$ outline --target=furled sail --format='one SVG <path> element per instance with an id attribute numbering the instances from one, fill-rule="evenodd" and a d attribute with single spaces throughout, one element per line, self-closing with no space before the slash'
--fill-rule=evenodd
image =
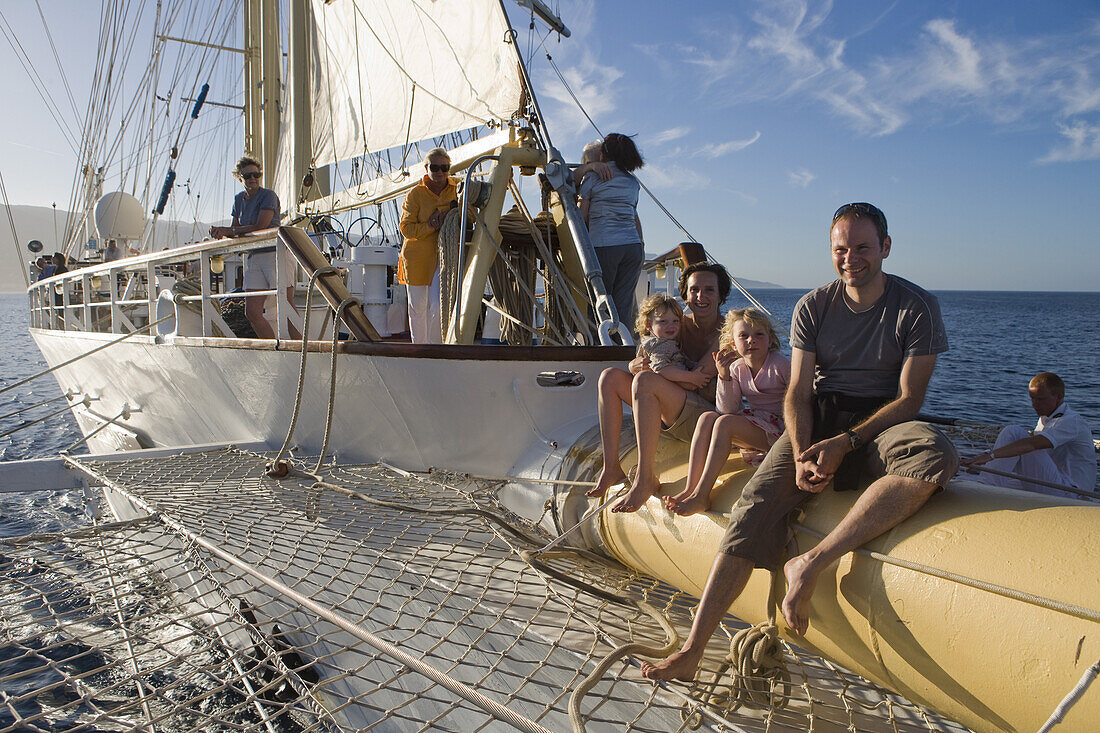
<path id="1" fill-rule="evenodd" d="M 520 104 L 521 84 L 514 50 L 505 39 L 509 25 L 498 0 L 312 0 L 313 57 L 311 61 L 313 166 L 320 166 L 478 126 L 494 119 L 509 119 Z"/>

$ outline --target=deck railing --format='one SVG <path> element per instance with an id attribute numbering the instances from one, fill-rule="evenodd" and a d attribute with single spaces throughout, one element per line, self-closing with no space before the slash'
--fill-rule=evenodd
<path id="1" fill-rule="evenodd" d="M 31 328 L 124 334 L 141 328 L 175 311 L 175 319 L 157 327 L 158 334 L 234 338 L 235 334 L 222 318 L 219 304 L 228 299 L 265 298 L 287 292 L 297 281 L 297 267 L 278 240 L 275 228 L 244 237 L 215 240 L 83 267 L 33 283 L 28 289 Z M 276 289 L 234 292 L 236 267 L 242 264 L 242 255 L 257 249 L 276 246 Z M 290 338 L 290 323 L 301 329 L 301 316 L 283 296 L 273 299 L 278 338 Z M 194 283 L 197 278 L 198 292 L 180 285 L 186 281 Z M 325 319 L 315 318 L 322 332 L 327 325 Z"/>

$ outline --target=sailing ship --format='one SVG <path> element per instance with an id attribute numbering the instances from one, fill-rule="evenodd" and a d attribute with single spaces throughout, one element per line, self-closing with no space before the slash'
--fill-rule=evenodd
<path id="1" fill-rule="evenodd" d="M 100 487 L 118 523 L 162 517 L 176 540 L 248 572 L 209 583 L 177 580 L 216 628 L 242 617 L 268 638 L 321 662 L 320 716 L 340 727 L 362 728 L 409 716 L 427 728 L 434 718 L 431 696 L 386 688 L 386 704 L 356 705 L 369 691 L 353 684 L 368 624 L 400 626 L 402 615 L 378 607 L 400 576 L 346 548 L 379 531 L 332 497 L 358 493 L 333 477 L 366 463 L 406 477 L 440 470 L 459 481 L 493 481 L 492 510 L 601 553 L 661 584 L 642 596 L 699 594 L 723 525 L 721 500 L 711 513 L 674 520 L 654 498 L 634 516 L 593 511 L 582 490 L 601 465 L 594 428 L 598 375 L 633 356 L 628 334 L 609 300 L 575 198 L 568 162 L 552 142 L 508 13 L 498 0 L 310 0 L 280 10 L 274 0 L 245 0 L 242 49 L 226 48 L 229 26 L 215 9 L 209 35 L 189 39 L 206 59 L 243 52 L 245 149 L 263 163 L 265 184 L 279 193 L 289 226 L 244 238 L 205 241 L 161 252 L 155 231 L 195 142 L 168 151 L 169 171 L 150 222 L 131 193 L 99 194 L 102 173 L 89 145 L 83 187 L 99 204 L 85 209 L 85 225 L 95 219 L 99 239 L 119 239 L 142 253 L 44 279 L 28 289 L 32 335 L 65 394 L 93 457 L 63 460 Z M 1039 728 L 1100 652 L 1096 564 L 1053 556 L 1047 544 L 1055 531 L 1076 548 L 1100 547 L 1096 505 L 1016 494 L 958 480 L 926 510 L 837 567 L 815 595 L 811 633 L 796 639 L 780 624 L 775 634 L 978 731 Z M 444 289 L 445 344 L 412 344 L 393 337 L 392 316 L 402 305 L 392 280 L 397 251 L 383 236 L 388 209 L 418 182 L 419 144 L 451 143 L 452 171 L 463 177 L 463 202 L 450 216 L 453 285 Z M 416 643 L 434 648 L 465 636 L 464 657 L 499 652 L 485 641 L 501 617 L 531 623 L 520 602 L 502 603 L 499 618 L 483 619 L 446 592 L 468 620 L 440 631 L 428 610 Z M 541 690 L 550 703 L 505 694 L 523 720 L 477 701 L 498 720 L 528 730 L 575 679 L 557 664 L 525 676 L 524 690 Z M 272 292 L 233 293 L 243 253 L 274 245 L 291 253 L 295 268 L 281 268 Z M 494 693 L 524 657 L 541 653 L 545 624 L 516 640 L 490 675 L 446 688 L 471 700 Z M 270 297 L 277 340 L 241 337 L 223 305 L 243 297 Z M 815 499 L 795 535 L 798 552 L 835 524 L 851 499 L 837 493 Z M 603 693 L 603 727 L 621 729 L 650 688 L 636 678 L 629 693 Z M 773 579 L 759 571 L 734 613 L 753 624 L 766 619 Z M 661 480 L 675 489 L 685 476 L 686 445 L 661 443 Z M 1067 709 L 1067 730 L 1100 719 L 1100 695 L 1093 691 Z M 154 68 L 167 46 L 183 42 L 168 32 L 179 8 L 160 5 Z M 185 142 L 209 97 L 197 83 L 176 139 Z M 728 505 L 751 469 L 732 458 L 720 494 Z M 564 24 L 537 0 L 522 0 L 524 10 L 554 32 L 568 34 Z M 178 555 L 144 529 L 140 541 L 159 564 L 178 565 Z M 500 316 L 506 346 L 477 344 L 487 313 Z M 281 561 L 286 543 L 337 574 L 324 579 L 297 560 Z M 396 533 L 390 547 L 394 559 L 419 557 L 418 538 Z M 541 212 L 533 216 L 515 178 L 537 178 Z M 504 592 L 496 569 L 454 586 Z M 441 524 L 426 542 L 443 559 L 453 552 Z M 651 700 L 656 730 L 683 723 Z M 326 605 L 343 612 L 312 623 L 291 620 L 304 610 L 321 615 Z M 337 222 L 341 215 L 359 217 L 361 237 Z M 314 642 L 301 641 L 323 623 L 335 630 Z M 227 643 L 250 647 L 256 640 L 236 630 Z M 282 18 L 290 21 L 284 83 Z M 280 294 L 295 287 L 302 318 Z M 657 625 L 632 616 L 625 633 Z M 261 511 L 249 491 L 262 492 L 270 507 Z M 675 281 L 676 265 L 668 261 L 666 283 Z M 259 589 L 281 599 L 256 602 Z M 554 653 L 576 653 L 565 639 Z M 485 724 L 459 716 L 453 726 Z M 418 675 L 430 672 L 401 657 Z"/>

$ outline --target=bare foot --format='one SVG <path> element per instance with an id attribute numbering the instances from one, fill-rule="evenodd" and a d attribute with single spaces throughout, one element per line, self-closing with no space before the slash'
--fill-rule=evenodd
<path id="1" fill-rule="evenodd" d="M 698 669 L 702 654 L 693 654 L 683 650 L 674 653 L 665 659 L 655 663 L 643 662 L 641 666 L 641 672 L 644 678 L 656 680 L 679 680 L 689 682 L 693 680 Z"/>
<path id="2" fill-rule="evenodd" d="M 781 607 L 782 612 L 792 630 L 799 635 L 804 635 L 808 629 L 809 621 L 809 604 L 817 579 L 817 573 L 811 566 L 811 560 L 804 554 L 791 559 L 784 565 L 784 573 L 788 586 L 788 590 L 782 602 Z"/>
<path id="3" fill-rule="evenodd" d="M 685 499 L 680 501 L 676 501 L 674 505 L 669 507 L 669 510 L 680 516 L 688 516 L 703 512 L 708 511 L 710 507 L 710 500 L 709 496 L 704 497 L 696 494 L 692 494 Z"/>
<path id="4" fill-rule="evenodd" d="M 655 477 L 651 482 L 639 483 L 639 479 L 636 477 L 632 485 L 628 494 L 617 504 L 612 508 L 612 512 L 626 513 L 637 511 L 648 499 L 659 491 L 660 487 L 660 483 Z"/>
<path id="5" fill-rule="evenodd" d="M 587 496 L 597 498 L 603 497 L 606 493 L 608 489 L 616 484 L 625 482 L 628 478 L 619 466 L 609 466 L 605 465 L 598 479 L 596 486 L 585 492 Z"/>
<path id="6" fill-rule="evenodd" d="M 680 503 L 687 500 L 692 496 L 693 492 L 691 488 L 687 487 L 682 491 L 674 496 L 663 497 L 663 502 L 669 511 L 675 511 L 674 507 Z"/>

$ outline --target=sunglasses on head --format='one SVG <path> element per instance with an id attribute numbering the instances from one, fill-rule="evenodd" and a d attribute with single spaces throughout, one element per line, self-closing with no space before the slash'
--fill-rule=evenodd
<path id="1" fill-rule="evenodd" d="M 450 168 L 450 164 L 429 164 L 429 170 L 432 172 L 449 172 Z"/>
<path id="2" fill-rule="evenodd" d="M 241 178 L 245 180 L 252 179 L 258 179 L 262 177 L 262 172 L 256 171 L 254 172 L 246 172 L 241 174 Z"/>
<path id="3" fill-rule="evenodd" d="M 877 229 L 882 232 L 886 231 L 887 225 L 885 216 L 882 211 L 870 203 L 862 202 L 855 202 L 846 204 L 838 208 L 834 214 L 833 219 L 834 224 L 840 219 L 851 214 L 857 217 L 868 217 L 873 221 Z"/>

